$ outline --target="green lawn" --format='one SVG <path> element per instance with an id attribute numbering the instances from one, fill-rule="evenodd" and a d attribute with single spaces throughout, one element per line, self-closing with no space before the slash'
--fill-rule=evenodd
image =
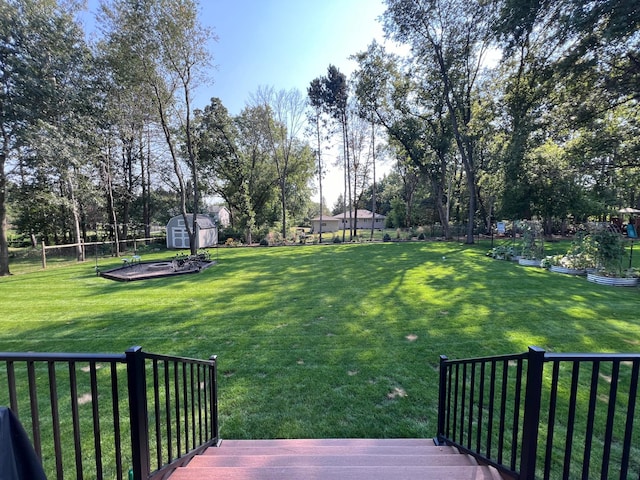
<path id="1" fill-rule="evenodd" d="M 440 242 L 385 243 L 261 248 L 219 249 L 217 265 L 199 274 L 127 283 L 114 282 L 95 276 L 93 258 L 85 263 L 0 278 L 0 351 L 122 352 L 135 344 L 150 352 L 201 358 L 218 354 L 221 434 L 223 438 L 328 437 L 430 437 L 436 434 L 437 370 L 439 354 L 457 358 L 521 352 L 533 344 L 555 352 L 636 352 L 640 343 L 639 289 L 616 289 L 588 283 L 585 278 L 574 278 L 485 257 L 489 245 L 487 240 L 477 246 Z M 143 260 L 170 258 L 171 253 L 144 254 Z M 120 265 L 119 259 L 101 260 L 101 268 Z M 567 245 L 550 244 L 546 247 L 560 251 Z"/>

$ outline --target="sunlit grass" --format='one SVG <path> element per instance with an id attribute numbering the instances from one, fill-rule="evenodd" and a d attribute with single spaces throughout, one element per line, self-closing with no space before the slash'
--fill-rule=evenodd
<path id="1" fill-rule="evenodd" d="M 0 278 L 0 351 L 122 352 L 133 345 L 142 345 L 145 351 L 200 358 L 219 355 L 221 437 L 225 438 L 329 437 L 430 437 L 436 433 L 437 369 L 439 354 L 460 358 L 520 352 L 532 344 L 555 352 L 637 351 L 640 344 L 640 322 L 637 315 L 639 289 L 619 289 L 591 284 L 584 280 L 485 257 L 489 245 L 486 239 L 482 245 L 467 246 L 454 242 L 413 242 L 258 248 L 219 249 L 217 265 L 196 275 L 125 283 L 114 282 L 95 276 L 94 261 Z M 143 260 L 170 258 L 172 252 L 144 253 Z M 99 259 L 101 269 L 120 265 L 119 259 Z"/>

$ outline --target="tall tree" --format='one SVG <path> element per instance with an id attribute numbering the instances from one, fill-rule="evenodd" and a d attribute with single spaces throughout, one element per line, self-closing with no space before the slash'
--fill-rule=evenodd
<path id="1" fill-rule="evenodd" d="M 473 232 L 477 202 L 477 168 L 475 158 L 475 140 L 472 125 L 476 83 L 482 67 L 482 62 L 492 39 L 491 23 L 493 19 L 491 10 L 483 2 L 462 0 L 386 0 L 387 8 L 384 14 L 385 31 L 398 41 L 409 44 L 416 60 L 423 67 L 431 70 L 441 86 L 456 146 L 464 168 L 468 195 L 467 233 L 466 238 L 467 243 L 474 243 Z"/>
<path id="2" fill-rule="evenodd" d="M 300 137 L 304 126 L 306 102 L 300 91 L 296 89 L 275 91 L 272 87 L 261 87 L 253 96 L 251 103 L 257 108 L 257 112 L 261 114 L 261 127 L 265 134 L 277 171 L 280 194 L 281 220 L 281 230 L 282 238 L 286 239 L 287 226 L 288 198 L 289 177 L 301 168 L 305 168 L 299 163 L 305 159 L 296 155 Z"/>
<path id="3" fill-rule="evenodd" d="M 348 88 L 346 76 L 334 65 L 329 65 L 327 72 L 327 76 L 322 78 L 323 87 L 322 91 L 324 95 L 323 104 L 326 112 L 340 125 L 342 137 L 343 152 L 342 157 L 344 168 L 343 223 L 346 223 L 346 216 L 349 215 L 350 233 L 350 241 L 353 234 L 353 227 L 352 212 L 353 206 L 351 194 L 351 179 L 350 156 L 348 137 L 349 133 L 348 117 Z M 343 242 L 345 239 L 345 232 L 343 229 Z"/>
<path id="4" fill-rule="evenodd" d="M 65 123 L 73 123 L 74 109 L 80 106 L 76 100 L 85 90 L 80 79 L 84 74 L 88 53 L 83 34 L 74 20 L 76 6 L 72 3 L 64 5 L 52 0 L 13 0 L 0 3 L 0 232 L 0 275 L 10 274 L 7 237 L 7 190 L 9 177 L 21 168 L 25 152 L 32 152 L 37 144 L 38 134 L 48 131 L 63 139 L 68 132 L 62 133 Z M 77 200 L 74 192 L 75 170 L 66 160 L 73 160 L 73 152 L 67 149 L 60 152 L 71 156 L 60 155 L 62 171 L 69 174 L 66 181 L 68 197 L 73 206 L 76 238 L 79 242 L 79 214 Z M 75 143 L 75 135 L 66 146 Z"/>
<path id="5" fill-rule="evenodd" d="M 324 84 L 321 76 L 310 82 L 307 93 L 311 110 L 308 120 L 312 127 L 315 138 L 316 146 L 315 150 L 317 162 L 317 168 L 316 170 L 318 181 L 320 203 L 319 214 L 320 221 L 319 224 L 319 242 L 322 243 L 322 236 L 323 232 L 322 228 L 325 205 L 324 206 L 323 189 L 324 167 L 322 154 L 323 146 L 323 126 L 327 125 L 323 117 L 324 109 L 323 105 L 324 91 Z"/>
<path id="6" fill-rule="evenodd" d="M 409 158 L 422 174 L 420 179 L 428 179 L 432 188 L 437 212 L 446 238 L 450 238 L 449 219 L 449 211 L 443 200 L 449 197 L 446 190 L 449 166 L 452 160 L 451 149 L 452 138 L 450 123 L 440 83 L 433 81 L 428 69 L 424 71 L 419 65 L 411 64 L 407 70 L 402 68 L 400 59 L 385 52 L 384 48 L 374 42 L 364 51 L 355 56 L 360 68 L 355 72 L 356 94 L 359 101 L 361 115 L 371 118 L 374 122 L 385 128 L 396 150 L 403 149 L 402 155 Z"/>
<path id="7" fill-rule="evenodd" d="M 110 15 L 113 27 L 108 34 L 113 44 L 122 50 L 122 56 L 138 57 L 140 61 L 139 79 L 150 91 L 172 164 L 180 197 L 180 206 L 189 238 L 192 253 L 196 253 L 197 215 L 200 211 L 200 179 L 198 175 L 198 152 L 193 136 L 193 90 L 204 80 L 206 70 L 210 65 L 211 57 L 207 49 L 207 42 L 214 37 L 210 31 L 199 23 L 196 0 L 115 0 L 103 9 Z M 191 222 L 188 221 L 188 211 L 192 212 Z"/>

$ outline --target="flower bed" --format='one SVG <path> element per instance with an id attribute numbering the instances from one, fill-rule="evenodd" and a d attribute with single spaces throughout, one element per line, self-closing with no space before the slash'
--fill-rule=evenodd
<path id="1" fill-rule="evenodd" d="M 587 280 L 593 283 L 604 285 L 617 286 L 634 287 L 638 285 L 638 277 L 612 277 L 600 275 L 593 273 L 588 273 L 587 276 Z"/>
<path id="2" fill-rule="evenodd" d="M 582 269 L 577 269 L 564 267 L 562 266 L 553 265 L 549 267 L 549 271 L 553 272 L 571 275 L 586 275 L 586 270 Z"/>

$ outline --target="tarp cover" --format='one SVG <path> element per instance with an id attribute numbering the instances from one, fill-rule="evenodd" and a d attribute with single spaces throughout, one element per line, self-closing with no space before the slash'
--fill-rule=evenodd
<path id="1" fill-rule="evenodd" d="M 5 407 L 0 407 L 0 480 L 47 480 L 43 469 L 28 436 L 17 418 L 9 408 Z"/>

